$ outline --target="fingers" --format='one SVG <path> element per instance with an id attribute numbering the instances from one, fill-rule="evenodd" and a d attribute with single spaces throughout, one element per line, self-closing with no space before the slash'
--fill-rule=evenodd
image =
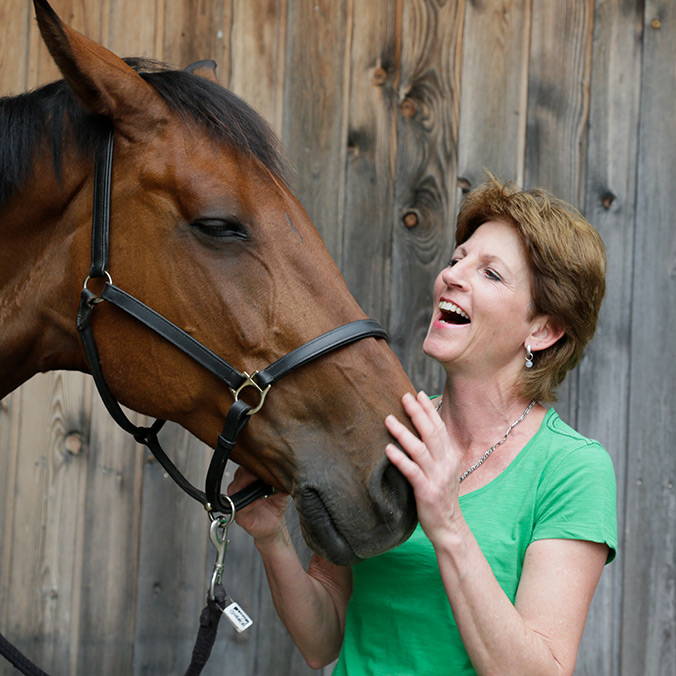
<path id="1" fill-rule="evenodd" d="M 425 393 L 421 391 L 415 397 L 407 393 L 402 399 L 403 408 L 409 416 L 422 442 L 432 456 L 437 457 L 442 453 L 447 435 L 446 428 L 433 403 Z M 400 438 L 399 434 L 404 434 L 397 427 L 397 433 L 391 432 L 401 443 L 405 443 L 405 439 Z"/>
<path id="2" fill-rule="evenodd" d="M 414 434 L 393 415 L 388 415 L 385 421 L 385 425 L 390 433 L 410 456 L 418 458 L 424 454 L 427 450 L 423 441 Z"/>
<path id="3" fill-rule="evenodd" d="M 424 475 L 422 470 L 418 464 L 399 448 L 393 444 L 387 444 L 385 450 L 387 456 L 391 463 L 396 466 L 399 470 L 409 482 L 416 492 L 424 479 Z"/>

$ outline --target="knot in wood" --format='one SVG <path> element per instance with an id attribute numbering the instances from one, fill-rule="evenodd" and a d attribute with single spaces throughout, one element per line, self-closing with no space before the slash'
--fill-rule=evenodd
<path id="1" fill-rule="evenodd" d="M 372 77 L 372 83 L 376 86 L 380 86 L 384 85 L 387 80 L 388 76 L 387 71 L 383 68 L 379 66 L 374 69 Z"/>
<path id="2" fill-rule="evenodd" d="M 652 28 L 656 30 L 660 29 L 662 25 L 660 19 L 656 17 L 657 18 L 653 18 L 650 24 Z"/>
<path id="3" fill-rule="evenodd" d="M 405 227 L 410 228 L 416 227 L 420 222 L 419 213 L 415 210 L 407 210 L 403 215 L 402 219 Z"/>
<path id="4" fill-rule="evenodd" d="M 600 199 L 602 207 L 607 210 L 611 207 L 616 198 L 616 196 L 611 191 L 607 191 L 602 194 Z"/>
<path id="5" fill-rule="evenodd" d="M 76 432 L 70 432 L 65 438 L 64 443 L 64 447 L 67 453 L 71 455 L 79 455 L 82 450 L 82 438 L 80 434 Z"/>
<path id="6" fill-rule="evenodd" d="M 406 97 L 400 105 L 400 110 L 403 117 L 410 119 L 416 115 L 417 111 L 417 104 L 412 98 Z"/>

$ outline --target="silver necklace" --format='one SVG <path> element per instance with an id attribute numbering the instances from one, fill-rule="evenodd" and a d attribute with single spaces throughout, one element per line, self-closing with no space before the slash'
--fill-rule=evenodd
<path id="1" fill-rule="evenodd" d="M 502 438 L 492 446 L 486 450 L 480 459 L 466 470 L 459 476 L 459 483 L 461 483 L 472 473 L 486 461 L 494 451 L 506 441 L 514 428 L 522 422 L 537 402 L 533 399 L 519 417 L 513 422 L 510 425 Z M 438 413 L 440 411 L 443 403 L 443 399 L 442 398 L 436 409 Z"/>

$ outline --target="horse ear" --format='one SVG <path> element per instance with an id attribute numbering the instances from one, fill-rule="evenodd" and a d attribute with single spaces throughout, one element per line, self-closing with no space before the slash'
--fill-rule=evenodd
<path id="1" fill-rule="evenodd" d="M 123 134 L 132 138 L 143 136 L 152 125 L 166 116 L 166 107 L 158 93 L 120 58 L 105 48 L 63 23 L 46 0 L 33 0 L 38 26 L 49 51 L 64 77 L 81 103 L 92 112 L 109 117 Z"/>
<path id="2" fill-rule="evenodd" d="M 184 70 L 193 74 L 204 78 L 218 84 L 218 80 L 216 72 L 217 68 L 217 63 L 211 59 L 199 60 L 187 66 L 186 66 Z"/>

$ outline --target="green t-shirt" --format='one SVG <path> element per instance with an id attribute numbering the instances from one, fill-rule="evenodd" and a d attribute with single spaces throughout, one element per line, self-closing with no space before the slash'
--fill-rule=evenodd
<path id="1" fill-rule="evenodd" d="M 488 484 L 459 498 L 462 512 L 504 592 L 514 602 L 527 547 L 532 541 L 555 538 L 586 540 L 608 544 L 610 550 L 608 561 L 614 559 L 617 542 L 615 475 L 610 457 L 599 443 L 585 438 L 562 421 L 551 408 L 538 431 L 504 471 Z M 353 592 L 349 603 L 342 651 L 333 676 L 431 676 L 476 674 L 460 638 L 445 591 L 432 545 L 419 526 L 405 543 L 379 556 L 360 562 L 353 567 Z"/>

